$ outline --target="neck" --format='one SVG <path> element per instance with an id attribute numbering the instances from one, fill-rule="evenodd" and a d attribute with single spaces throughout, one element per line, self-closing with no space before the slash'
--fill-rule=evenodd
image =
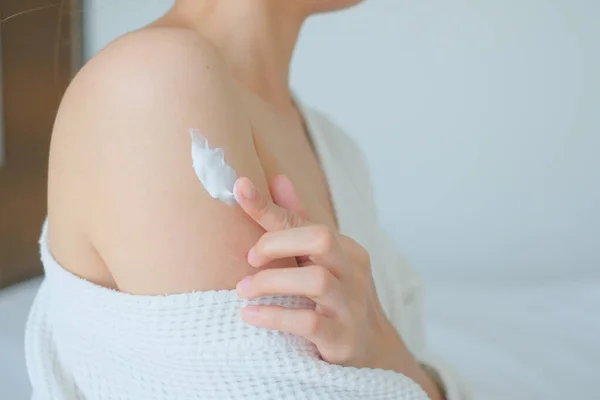
<path id="1" fill-rule="evenodd" d="M 172 12 L 183 18 L 203 35 L 213 42 L 219 50 L 236 77 L 245 85 L 276 107 L 288 108 L 292 103 L 289 86 L 290 64 L 300 29 L 307 15 L 288 1 L 273 0 L 178 0 Z"/>

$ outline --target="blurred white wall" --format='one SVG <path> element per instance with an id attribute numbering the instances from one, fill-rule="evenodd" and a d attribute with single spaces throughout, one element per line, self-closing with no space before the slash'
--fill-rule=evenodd
<path id="1" fill-rule="evenodd" d="M 293 69 L 293 85 L 306 101 L 330 113 L 360 144 L 368 157 L 376 188 L 383 223 L 425 278 L 490 279 L 502 280 L 589 279 L 591 274 L 600 277 L 600 40 L 600 2 L 593 0 L 522 0 L 496 1 L 472 0 L 368 0 L 361 6 L 339 14 L 316 17 L 305 28 Z M 87 55 L 93 54 L 115 36 L 150 21 L 168 8 L 172 0 L 87 0 L 85 9 Z"/>

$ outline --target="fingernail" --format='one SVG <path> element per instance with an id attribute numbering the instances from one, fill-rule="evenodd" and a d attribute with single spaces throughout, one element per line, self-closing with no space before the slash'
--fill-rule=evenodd
<path id="1" fill-rule="evenodd" d="M 246 307 L 242 309 L 242 312 L 245 317 L 247 317 L 251 318 L 256 317 L 259 313 L 259 307 L 255 306 L 246 306 Z"/>
<path id="2" fill-rule="evenodd" d="M 248 262 L 251 266 L 255 266 L 258 265 L 258 259 L 255 248 L 254 247 L 249 250 L 247 258 Z"/>
<path id="3" fill-rule="evenodd" d="M 250 200 L 251 200 L 255 197 L 256 191 L 256 190 L 253 184 L 249 179 L 245 179 L 245 184 L 240 188 L 239 189 L 239 193 L 243 199 Z"/>
<path id="4" fill-rule="evenodd" d="M 236 288 L 238 292 L 247 293 L 249 290 L 252 277 L 250 276 L 249 276 L 245 278 L 238 283 Z"/>

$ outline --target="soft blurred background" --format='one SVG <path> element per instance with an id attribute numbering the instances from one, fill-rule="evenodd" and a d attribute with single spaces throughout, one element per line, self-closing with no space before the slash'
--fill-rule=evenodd
<path id="1" fill-rule="evenodd" d="M 481 400 L 597 399 L 600 376 L 600 104 L 600 2 L 596 0 L 451 0 L 368 0 L 359 7 L 333 15 L 314 17 L 305 27 L 293 67 L 293 87 L 306 102 L 327 112 L 353 136 L 366 153 L 374 180 L 381 221 L 427 283 L 426 321 L 431 349 L 452 364 Z M 4 115 L 4 164 L 0 169 L 0 253 L 0 286 L 22 280 L 39 271 L 34 241 L 43 215 L 43 164 L 27 175 L 31 152 L 45 149 L 51 123 L 53 99 L 45 102 L 45 114 L 34 108 L 43 96 L 67 78 L 36 70 L 40 63 L 31 49 L 35 42 L 57 36 L 39 29 L 42 18 L 57 20 L 56 8 L 16 17 L 2 24 Z M 69 17 L 59 59 L 65 70 L 79 58 L 88 59 L 114 37 L 148 22 L 169 8 L 170 0 L 84 0 L 82 5 L 72 0 L 75 8 L 83 6 L 80 22 Z M 23 357 L 23 331 L 27 313 L 40 278 L 0 290 L 0 400 L 26 399 L 30 392 Z M 44 1 L 2 0 L 2 17 L 49 3 Z M 32 137 L 28 124 L 43 123 L 45 128 Z M 47 49 L 39 53 L 50 63 L 56 52 Z M 39 196 L 36 205 L 28 205 L 28 196 Z M 17 254 L 19 239 L 28 253 Z M 26 41 L 20 34 L 39 30 Z M 33 181 L 38 189 L 24 190 Z"/>

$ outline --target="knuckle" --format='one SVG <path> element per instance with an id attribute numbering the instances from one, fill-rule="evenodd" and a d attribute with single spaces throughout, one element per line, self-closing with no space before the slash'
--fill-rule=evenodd
<path id="1" fill-rule="evenodd" d="M 316 250 L 319 255 L 323 255 L 328 253 L 333 249 L 334 238 L 332 230 L 328 226 L 324 225 L 318 225 L 314 227 L 314 233 L 317 246 Z"/>
<path id="2" fill-rule="evenodd" d="M 286 229 L 298 227 L 302 225 L 302 220 L 301 216 L 295 213 L 291 212 L 285 212 L 283 217 L 282 226 L 283 224 L 282 229 Z"/>
<path id="3" fill-rule="evenodd" d="M 294 212 L 295 213 L 291 213 L 290 220 L 292 228 L 293 227 L 299 227 L 303 225 L 304 223 L 304 219 L 301 215 Z"/>
<path id="4" fill-rule="evenodd" d="M 291 227 L 291 213 L 287 212 L 285 212 L 282 217 L 283 217 L 281 220 L 281 224 L 280 229 L 287 229 Z"/>

